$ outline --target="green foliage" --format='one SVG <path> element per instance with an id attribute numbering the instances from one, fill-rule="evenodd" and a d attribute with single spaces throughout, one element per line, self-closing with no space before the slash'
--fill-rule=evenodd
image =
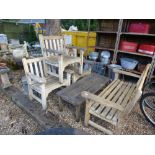
<path id="1" fill-rule="evenodd" d="M 34 29 L 32 25 L 24 24 L 18 24 L 11 22 L 2 22 L 0 25 L 0 32 L 6 34 L 9 40 L 10 39 L 19 39 L 21 44 L 22 42 L 23 44 L 23 41 L 31 42 L 33 41 L 37 41 L 37 39 Z"/>
<path id="2" fill-rule="evenodd" d="M 88 19 L 64 19 L 60 21 L 62 22 L 61 23 L 64 29 L 65 28 L 67 30 L 68 30 L 70 26 L 75 25 L 73 26 L 77 26 L 79 31 L 88 31 Z M 97 20 L 95 19 L 91 19 L 90 22 L 90 30 L 92 31 L 96 31 L 97 25 Z"/>
<path id="3" fill-rule="evenodd" d="M 28 42 L 32 42 L 37 40 L 36 34 L 34 29 L 33 25 L 29 25 L 29 29 Z"/>

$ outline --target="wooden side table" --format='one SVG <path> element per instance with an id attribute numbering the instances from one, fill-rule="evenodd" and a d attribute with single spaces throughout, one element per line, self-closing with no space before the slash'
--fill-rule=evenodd
<path id="1" fill-rule="evenodd" d="M 7 73 L 11 70 L 8 68 L 3 68 L 1 69 L 0 70 L 0 81 L 2 82 L 0 82 L 2 86 L 3 89 L 6 88 L 10 87 L 12 85 L 9 80 L 8 75 Z"/>
<path id="2" fill-rule="evenodd" d="M 85 104 L 85 99 L 81 96 L 81 92 L 86 91 L 88 91 L 95 94 L 96 93 L 105 87 L 109 82 L 109 78 L 93 73 L 87 76 L 86 76 L 80 80 L 70 86 L 63 89 L 58 92 L 57 93 L 57 94 L 59 98 L 59 107 L 61 111 L 63 108 L 63 100 L 71 104 L 75 107 L 75 111 L 76 121 L 79 121 L 80 119 L 80 114 L 81 106 L 84 102 Z"/>

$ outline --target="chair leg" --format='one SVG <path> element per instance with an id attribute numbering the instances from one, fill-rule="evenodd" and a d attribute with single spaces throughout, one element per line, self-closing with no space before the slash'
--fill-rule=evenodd
<path id="1" fill-rule="evenodd" d="M 33 99 L 32 95 L 33 93 L 32 89 L 28 86 L 28 90 L 29 98 L 31 101 Z"/>
<path id="2" fill-rule="evenodd" d="M 117 126 L 115 130 L 115 134 L 117 135 L 121 135 L 121 130 L 122 132 L 121 128 L 122 130 L 121 126 Z"/>
<path id="3" fill-rule="evenodd" d="M 72 83 L 75 83 L 76 81 L 76 76 L 77 75 L 73 74 L 72 79 Z"/>
<path id="4" fill-rule="evenodd" d="M 42 100 L 41 98 L 42 102 L 42 106 L 43 110 L 46 110 L 47 108 L 47 104 L 46 97 L 47 99 L 45 92 L 42 92 Z"/>
<path id="5" fill-rule="evenodd" d="M 115 130 L 115 134 L 117 135 L 121 135 L 122 133 L 123 126 L 125 126 L 126 122 L 127 118 L 128 120 L 127 116 L 129 115 L 121 115 L 123 116 L 119 116 L 123 119 L 119 119 Z"/>
<path id="6" fill-rule="evenodd" d="M 29 98 L 32 102 L 33 99 L 31 95 L 29 95 Z"/>
<path id="7" fill-rule="evenodd" d="M 83 73 L 83 63 L 84 62 L 80 63 L 79 74 L 82 75 Z"/>
<path id="8" fill-rule="evenodd" d="M 70 86 L 71 84 L 71 74 L 67 73 L 67 78 L 68 84 L 66 85 Z"/>
<path id="9" fill-rule="evenodd" d="M 63 111 L 63 105 L 61 97 L 59 97 L 58 101 L 59 99 L 58 103 L 59 109 L 61 111 Z"/>
<path id="10" fill-rule="evenodd" d="M 90 101 L 86 100 L 86 104 L 85 113 L 85 118 L 84 122 L 85 126 L 88 126 L 90 118 L 89 107 L 90 109 Z"/>
<path id="11" fill-rule="evenodd" d="M 81 113 L 81 105 L 79 105 L 74 108 L 76 108 L 75 111 L 76 109 L 75 115 L 76 113 L 76 122 L 79 122 L 80 120 L 81 115 L 80 117 Z"/>

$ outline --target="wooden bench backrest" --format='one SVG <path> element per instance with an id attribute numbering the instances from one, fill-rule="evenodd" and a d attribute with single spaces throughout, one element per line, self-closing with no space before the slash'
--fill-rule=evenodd
<path id="1" fill-rule="evenodd" d="M 49 50 L 47 49 L 52 50 L 63 52 L 65 48 L 64 47 L 64 37 L 62 36 L 44 36 L 40 34 L 39 37 L 41 47 L 43 54 L 42 52 L 43 56 L 58 55 L 55 53 L 51 53 L 53 52 L 47 51 Z"/>
<path id="2" fill-rule="evenodd" d="M 136 88 L 134 91 L 136 93 L 133 93 L 134 95 L 130 97 L 130 99 L 127 106 L 126 107 L 124 111 L 124 115 L 129 114 L 133 108 L 140 98 L 142 94 L 142 89 L 146 78 L 151 65 L 149 63 L 145 68 L 139 79 L 137 83 Z"/>
<path id="3" fill-rule="evenodd" d="M 34 75 L 41 78 L 44 78 L 46 74 L 45 71 L 45 69 L 44 58 L 37 58 L 29 59 L 23 58 L 22 62 L 23 60 L 24 71 L 25 69 L 25 72 L 26 76 L 28 72 L 29 73 L 32 75 Z"/>
<path id="4" fill-rule="evenodd" d="M 146 78 L 148 74 L 148 72 L 150 68 L 151 64 L 147 64 L 147 65 L 144 70 L 139 79 L 137 83 L 137 87 L 136 88 L 140 90 L 141 92 Z"/>

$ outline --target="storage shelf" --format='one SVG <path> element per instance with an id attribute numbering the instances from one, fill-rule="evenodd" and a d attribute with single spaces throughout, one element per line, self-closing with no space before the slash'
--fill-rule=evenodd
<path id="1" fill-rule="evenodd" d="M 112 48 L 107 48 L 99 46 L 95 46 L 94 48 L 103 50 L 107 50 L 114 51 L 114 49 Z"/>
<path id="2" fill-rule="evenodd" d="M 151 34 L 143 33 L 138 33 L 126 32 L 122 32 L 121 34 L 129 35 L 133 35 L 146 36 L 151 36 L 155 37 L 155 34 Z"/>
<path id="3" fill-rule="evenodd" d="M 116 34 L 118 32 L 114 31 L 96 31 L 96 33 L 97 33 L 110 34 Z"/>
<path id="4" fill-rule="evenodd" d="M 127 53 L 128 54 L 141 56 L 148 57 L 152 58 L 154 56 L 152 55 L 143 54 L 136 52 L 121 51 L 120 50 L 117 52 L 122 53 Z"/>

